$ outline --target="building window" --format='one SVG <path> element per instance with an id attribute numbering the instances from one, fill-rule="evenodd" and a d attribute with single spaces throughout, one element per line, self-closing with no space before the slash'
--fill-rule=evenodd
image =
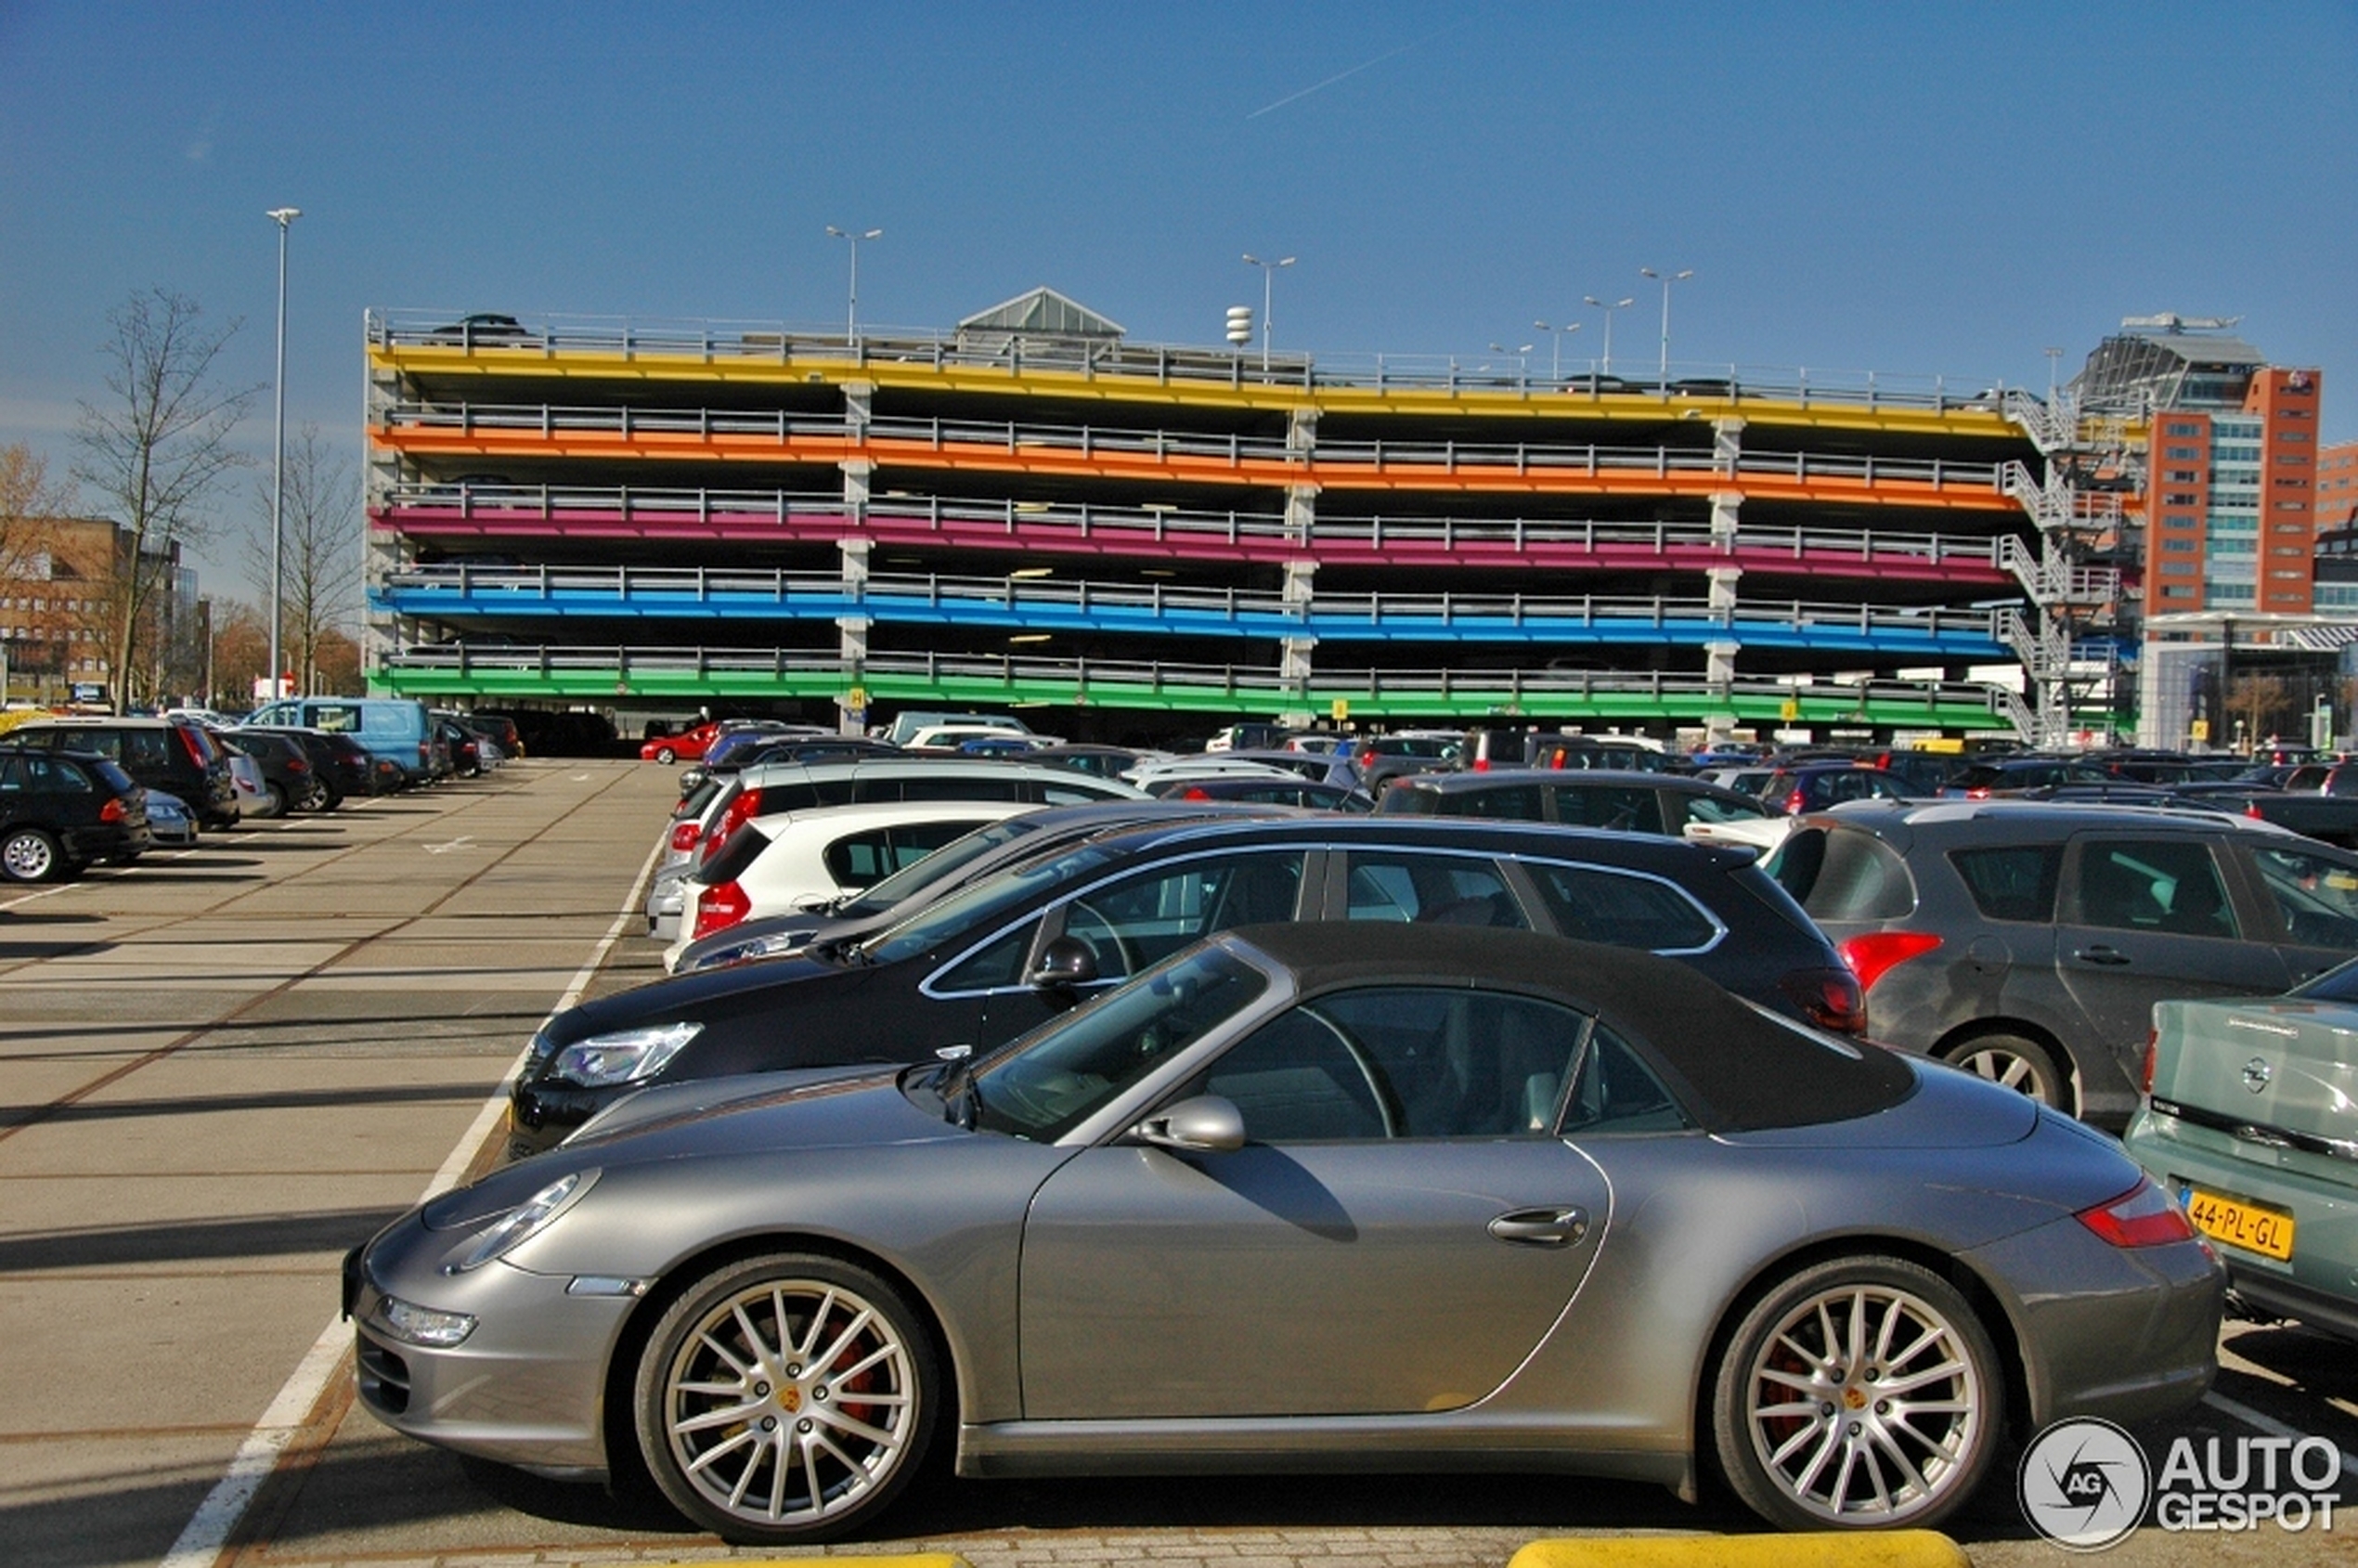
<path id="1" fill-rule="evenodd" d="M 2196 422 L 2172 421 L 2166 426 L 2167 434 L 2175 436 L 2200 435 L 2203 427 Z"/>
<path id="2" fill-rule="evenodd" d="M 2199 461 L 2203 455 L 2199 447 L 2192 447 L 2171 446 L 2167 448 L 2166 455 L 2169 460 L 2189 461 Z"/>
<path id="3" fill-rule="evenodd" d="M 2161 590 L 2163 599 L 2181 600 L 2193 598 L 2195 590 L 2191 587 L 2177 585 L 2165 585 Z"/>
<path id="4" fill-rule="evenodd" d="M 2196 547 L 2196 540 L 2186 538 L 2172 538 L 2163 540 L 2163 550 L 2171 552 L 2193 552 Z"/>

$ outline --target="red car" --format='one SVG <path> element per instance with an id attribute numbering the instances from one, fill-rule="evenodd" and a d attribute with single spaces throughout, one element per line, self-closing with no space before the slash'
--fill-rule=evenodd
<path id="1" fill-rule="evenodd" d="M 641 747 L 641 758 L 667 765 L 681 759 L 699 760 L 721 730 L 719 721 L 707 721 L 678 734 L 649 739 Z"/>

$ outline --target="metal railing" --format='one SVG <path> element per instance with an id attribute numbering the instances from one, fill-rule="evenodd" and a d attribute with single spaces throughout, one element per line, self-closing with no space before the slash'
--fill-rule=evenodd
<path id="1" fill-rule="evenodd" d="M 1000 330 L 966 333 L 902 327 L 863 327 L 856 341 L 838 329 L 769 320 L 688 320 L 557 315 L 513 320 L 436 311 L 371 309 L 365 321 L 368 343 L 378 349 L 440 347 L 506 357 L 573 355 L 689 357 L 707 363 L 757 362 L 1053 371 L 1147 380 L 1159 385 L 1193 384 L 1304 391 L 1329 389 L 1483 391 L 1531 396 L 1754 401 L 2003 414 L 2010 389 L 2001 381 L 1974 378 L 1953 383 L 1945 376 L 1691 361 L 1673 362 L 1668 376 L 1610 376 L 1593 360 L 1566 364 L 1559 374 L 1533 356 L 1341 353 L 1274 355 L 1264 369 L 1260 353 L 1106 338 L 1054 337 Z"/>
<path id="2" fill-rule="evenodd" d="M 1483 470 L 1720 478 L 1764 477 L 1914 484 L 2002 492 L 2002 464 L 1853 454 L 1744 451 L 1727 456 L 1695 447 L 1427 441 L 1320 441 L 1305 449 L 1276 437 L 985 421 L 796 416 L 784 410 L 527 405 L 402 401 L 382 410 L 387 430 L 525 434 L 549 440 L 566 434 L 610 434 L 626 440 L 640 436 L 745 437 L 770 440 L 784 448 L 801 439 L 863 449 L 883 441 L 940 452 L 1073 453 L 1082 457 L 1208 460 L 1235 469 L 1252 462 L 1298 469 L 1437 469 L 1445 473 Z"/>
<path id="3" fill-rule="evenodd" d="M 916 608 L 1019 613 L 1067 620 L 1138 615 L 1173 623 L 1212 621 L 1336 634 L 1347 626 L 1401 627 L 1440 634 L 1466 628 L 1713 627 L 1725 629 L 1981 641 L 1998 649 L 2006 626 L 2020 624 L 2013 610 L 1883 607 L 1868 603 L 1779 600 L 1715 603 L 1704 597 L 1318 591 L 1306 601 L 1288 599 L 1280 590 L 925 574 L 874 574 L 857 580 L 834 573 L 713 567 L 555 566 L 514 567 L 453 564 L 408 568 L 383 577 L 376 597 L 408 614 L 434 616 L 461 611 L 493 614 L 520 601 L 572 600 L 567 609 L 596 613 L 580 599 L 650 609 L 667 603 L 687 610 L 726 602 L 819 616 L 873 611 L 884 618 Z"/>
<path id="4" fill-rule="evenodd" d="M 1717 555 L 1776 554 L 1800 563 L 1813 556 L 2014 569 L 2001 554 L 2010 537 L 1852 529 L 1742 525 L 1733 532 L 1716 532 L 1707 521 L 1636 523 L 1558 519 L 1318 515 L 1305 525 L 1271 513 L 928 498 L 880 498 L 852 508 L 836 492 L 712 488 L 411 483 L 388 486 L 375 498 L 378 509 L 396 512 L 456 512 L 460 518 L 529 518 L 553 525 L 572 514 L 593 514 L 629 523 L 758 521 L 782 526 L 805 519 L 833 527 L 885 524 L 914 525 L 954 540 L 988 527 L 1011 539 L 1054 532 L 1083 538 L 1160 545 L 1192 539 L 1230 546 L 1263 542 L 1296 551 L 1302 547 L 1367 550 L 1493 548 L 1522 552 L 1540 546 L 1575 553 L 1704 551 Z"/>
<path id="5" fill-rule="evenodd" d="M 1594 699 L 1625 696 L 1679 701 L 1702 711 L 1716 703 L 1794 701 L 1819 708 L 1920 708 L 1927 714 L 1962 708 L 2001 716 L 2009 692 L 1979 682 L 1886 680 L 1834 681 L 1743 677 L 1723 683 L 1686 674 L 1537 669 L 1318 669 L 1304 680 L 1268 667 L 1005 655 L 872 654 L 855 665 L 831 651 L 692 647 L 571 646 L 473 648 L 445 646 L 401 649 L 380 661 L 381 672 L 551 680 L 568 675 L 627 682 L 637 677 L 700 680 L 727 677 L 857 681 L 896 677 L 937 685 L 968 681 L 1002 686 L 1121 687 L 1134 692 L 1183 691 L 1282 706 L 1330 692 L 1377 697 L 1419 696 L 1444 700 Z"/>

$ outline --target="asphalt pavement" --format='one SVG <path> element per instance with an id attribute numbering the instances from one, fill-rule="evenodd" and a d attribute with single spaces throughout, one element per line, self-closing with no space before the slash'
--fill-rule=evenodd
<path id="1" fill-rule="evenodd" d="M 470 1462 L 388 1432 L 351 1400 L 347 1327 L 334 1323 L 341 1253 L 420 1197 L 493 1158 L 500 1085 L 535 1026 L 557 1004 L 659 974 L 658 946 L 640 934 L 632 894 L 674 795 L 673 771 L 644 764 L 526 759 L 490 778 L 249 827 L 50 889 L 0 891 L 0 1562 L 96 1568 L 169 1562 L 174 1568 L 712 1562 L 736 1555 L 653 1502 Z M 1657 1488 L 1549 1476 L 1270 1476 L 1170 1481 L 970 1483 L 939 1476 L 887 1519 L 890 1538 L 834 1549 L 835 1555 L 952 1551 L 981 1568 L 1108 1563 L 1503 1565 L 1519 1545 L 1548 1536 L 1753 1533 L 1751 1516 L 1725 1502 L 1690 1509 Z M 2177 1437 L 2322 1434 L 2358 1458 L 2358 1354 L 2296 1328 L 2230 1328 L 2217 1395 L 2186 1417 L 2136 1433 L 2157 1457 Z M 2172 1532 L 2148 1527 L 2101 1558 L 2126 1566 L 2264 1562 L 2275 1568 L 2358 1562 L 2347 1524 L 2333 1531 Z M 2002 1477 L 1951 1529 L 1980 1568 L 2062 1562 L 2065 1553 L 2029 1533 Z"/>

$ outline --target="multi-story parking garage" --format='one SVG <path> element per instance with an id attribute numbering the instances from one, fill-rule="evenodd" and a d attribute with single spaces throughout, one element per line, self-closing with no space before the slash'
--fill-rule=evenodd
<path id="1" fill-rule="evenodd" d="M 1321 716 L 1395 724 L 1505 715 L 1592 728 L 1777 727 L 1946 732 L 2067 729 L 2074 628 L 2118 600 L 2118 576 L 2081 564 L 2119 508 L 2070 487 L 2078 424 L 2068 408 L 2015 392 L 1749 373 L 1666 381 L 1529 374 L 1523 363 L 1288 357 L 1130 343 L 1114 323 L 1043 289 L 932 336 L 372 312 L 369 320 L 372 678 L 382 689 L 438 698 L 801 706 L 805 714 L 933 705 L 1057 706 L 1057 730 L 1102 735 L 1199 731 L 1211 717 Z M 2028 700 L 1967 675 L 2017 662 L 2029 669 Z"/>

